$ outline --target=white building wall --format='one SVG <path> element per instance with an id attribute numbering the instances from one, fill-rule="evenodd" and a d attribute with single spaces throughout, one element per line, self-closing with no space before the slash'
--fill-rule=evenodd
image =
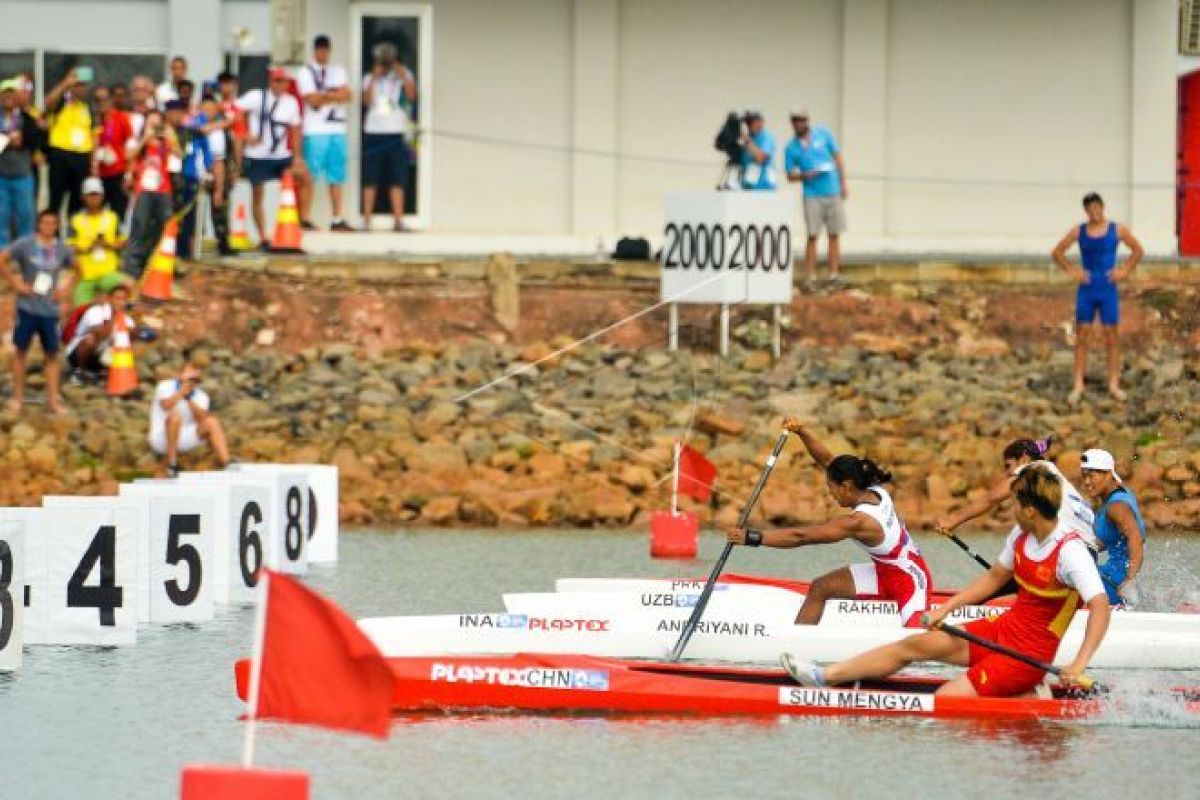
<path id="1" fill-rule="evenodd" d="M 842 141 L 851 177 L 847 249 L 1045 249 L 1079 214 L 1079 197 L 1091 188 L 1104 194 L 1112 211 L 1158 252 L 1174 249 L 1175 4 L 1165 0 L 483 0 L 307 0 L 308 35 L 331 34 L 338 60 L 350 64 L 354 9 L 383 13 L 419 5 L 432 6 L 432 121 L 432 219 L 433 231 L 450 232 L 605 235 L 658 233 L 662 194 L 670 189 L 712 187 L 723 164 L 711 141 L 726 111 L 753 106 L 763 110 L 781 151 L 790 135 L 786 111 L 804 105 Z M 251 27 L 258 52 L 269 47 L 269 0 L 196 0 L 220 25 L 205 21 L 200 36 L 188 37 L 188 0 L 4 0 L 0 48 L 139 49 L 171 54 L 175 48 L 201 48 L 208 56 L 185 51 L 197 63 L 228 47 L 231 27 Z M 350 209 L 356 211 L 358 155 L 352 143 Z"/>

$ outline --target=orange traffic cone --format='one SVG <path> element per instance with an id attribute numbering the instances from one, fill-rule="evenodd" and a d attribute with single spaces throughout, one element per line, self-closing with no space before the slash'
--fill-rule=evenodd
<path id="1" fill-rule="evenodd" d="M 290 170 L 283 173 L 280 195 L 280 201 L 276 217 L 276 221 L 271 248 L 271 252 L 302 254 L 300 229 L 294 178 Z"/>
<path id="2" fill-rule="evenodd" d="M 179 223 L 177 217 L 171 217 L 166 225 L 157 250 L 153 255 L 143 278 L 140 293 L 144 297 L 160 300 L 170 300 L 172 295 L 173 276 Z"/>
<path id="3" fill-rule="evenodd" d="M 240 251 L 248 250 L 253 247 L 249 234 L 247 209 L 244 200 L 239 198 L 235 211 L 232 229 L 230 235 L 229 244 L 232 249 Z"/>
<path id="4" fill-rule="evenodd" d="M 126 321 L 126 316 L 124 310 L 113 308 L 113 331 L 107 382 L 107 395 L 115 397 L 123 396 L 138 389 L 138 378 L 131 343 L 130 333 Z"/>

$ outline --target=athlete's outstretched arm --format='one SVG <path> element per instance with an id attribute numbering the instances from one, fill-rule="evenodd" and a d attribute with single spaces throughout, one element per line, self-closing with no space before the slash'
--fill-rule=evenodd
<path id="1" fill-rule="evenodd" d="M 997 593 L 1000 589 L 1012 579 L 1013 571 L 996 562 L 987 572 L 979 576 L 941 606 L 930 613 L 931 627 L 939 623 L 953 611 L 964 606 L 980 604 Z"/>
<path id="2" fill-rule="evenodd" d="M 797 528 L 780 528 L 758 531 L 761 536 L 760 545 L 769 547 L 788 549 L 807 545 L 831 543 L 859 536 L 871 532 L 862 514 L 852 514 L 829 521 Z M 747 529 L 732 528 L 727 531 L 727 540 L 734 544 L 748 544 L 747 538 L 752 534 Z M 873 532 L 878 536 L 879 530 L 876 524 Z"/>
<path id="3" fill-rule="evenodd" d="M 1090 599 L 1086 604 L 1089 611 L 1089 615 L 1082 643 L 1075 658 L 1070 665 L 1063 668 L 1060 674 L 1061 679 L 1069 683 L 1084 673 L 1092 657 L 1102 642 L 1107 631 L 1111 615 L 1111 608 L 1106 594 L 1101 592 Z"/>
<path id="4" fill-rule="evenodd" d="M 784 429 L 800 438 L 807 451 L 820 467 L 826 468 L 834 457 L 827 447 L 814 436 L 800 420 L 794 417 L 785 417 L 783 424 Z"/>
<path id="5" fill-rule="evenodd" d="M 991 487 L 986 495 L 972 502 L 954 514 L 937 522 L 937 531 L 943 535 L 950 535 L 957 527 L 990 511 L 1010 497 L 1012 477 L 1005 475 Z"/>

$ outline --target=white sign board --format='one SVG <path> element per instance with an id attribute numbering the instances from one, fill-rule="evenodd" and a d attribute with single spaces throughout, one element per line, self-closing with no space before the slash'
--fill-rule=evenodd
<path id="1" fill-rule="evenodd" d="M 278 481 L 267 476 L 256 476 L 234 471 L 184 472 L 178 479 L 181 483 L 211 486 L 216 493 L 217 515 L 225 517 L 225 523 L 217 526 L 218 532 L 224 530 L 224 536 L 218 535 L 215 545 L 216 573 L 214 586 L 218 602 L 237 604 L 254 602 L 259 569 L 263 565 L 265 547 L 270 546 L 270 515 Z"/>
<path id="2" fill-rule="evenodd" d="M 664 225 L 661 258 L 661 300 L 677 303 L 734 304 L 742 303 L 787 304 L 791 302 L 793 278 L 793 222 L 796 217 L 796 202 L 793 192 L 743 192 L 690 191 L 668 193 L 664 200 Z"/>
<path id="3" fill-rule="evenodd" d="M 24 576 L 23 523 L 12 521 L 0 522 L 0 671 L 17 670 L 22 665 L 24 586 Z"/>
<path id="4" fill-rule="evenodd" d="M 338 558 L 339 516 L 339 477 L 337 466 L 318 464 L 239 464 L 236 470 L 251 473 L 265 471 L 270 472 L 278 469 L 299 471 L 307 480 L 309 485 L 308 500 L 305 528 L 307 535 L 307 558 L 310 563 L 336 563 Z"/>
<path id="5" fill-rule="evenodd" d="M 308 525 L 309 483 L 304 469 L 288 465 L 257 464 L 253 465 L 238 465 L 232 472 L 264 477 L 273 482 L 275 488 L 268 520 L 271 542 L 267 549 L 267 566 L 288 574 L 306 574 L 308 565 Z"/>
<path id="6" fill-rule="evenodd" d="M 214 596 L 211 576 L 215 562 L 214 528 L 215 504 L 210 493 L 202 488 L 185 486 L 173 481 L 153 481 L 144 483 L 124 484 L 120 487 L 120 498 L 138 504 L 148 532 L 147 592 L 148 610 L 146 621 L 153 623 L 195 622 L 210 620 L 214 617 Z"/>
<path id="7" fill-rule="evenodd" d="M 25 644 L 122 645 L 136 643 L 137 597 L 139 591 L 137 521 L 133 511 L 109 498 L 69 498 L 61 506 L 48 496 L 43 507 L 25 515 L 26 573 Z"/>

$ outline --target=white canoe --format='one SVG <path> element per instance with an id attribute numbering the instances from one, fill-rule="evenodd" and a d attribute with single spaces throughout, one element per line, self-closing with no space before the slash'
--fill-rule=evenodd
<path id="1" fill-rule="evenodd" d="M 699 599 L 704 581 L 653 579 L 557 579 L 555 593 L 504 594 L 506 611 L 537 614 L 574 613 L 589 607 L 612 614 L 659 615 L 666 613 L 689 613 Z M 790 589 L 759 584 L 717 583 L 711 596 L 709 608 L 719 607 L 734 610 L 753 621 L 793 621 L 806 596 Z M 820 625 L 900 626 L 896 605 L 890 601 L 858 600 L 828 601 Z M 1133 630 L 1200 635 L 1200 614 L 1144 612 L 1116 610 L 1111 617 L 1109 635 Z M 1004 607 L 970 606 L 954 612 L 948 621 L 961 623 L 1003 611 Z M 1089 613 L 1081 609 L 1072 624 L 1085 626 Z"/>
<path id="2" fill-rule="evenodd" d="M 660 619 L 656 628 L 598 614 L 556 616 L 494 613 L 453 615 L 367 618 L 357 623 L 387 657 L 450 655 L 503 655 L 521 653 L 572 654 L 648 659 L 666 658 L 677 639 L 686 615 Z M 827 663 L 848 658 L 864 650 L 896 640 L 913 632 L 902 627 L 829 625 L 803 626 L 758 623 L 707 613 L 684 654 L 688 659 L 715 662 L 776 664 L 781 651 L 794 652 L 806 659 Z M 1091 662 L 1097 668 L 1160 669 L 1200 669 L 1200 635 L 1135 630 L 1108 636 Z M 1082 628 L 1075 626 L 1068 632 L 1055 663 L 1063 666 L 1071 660 L 1081 641 Z"/>

